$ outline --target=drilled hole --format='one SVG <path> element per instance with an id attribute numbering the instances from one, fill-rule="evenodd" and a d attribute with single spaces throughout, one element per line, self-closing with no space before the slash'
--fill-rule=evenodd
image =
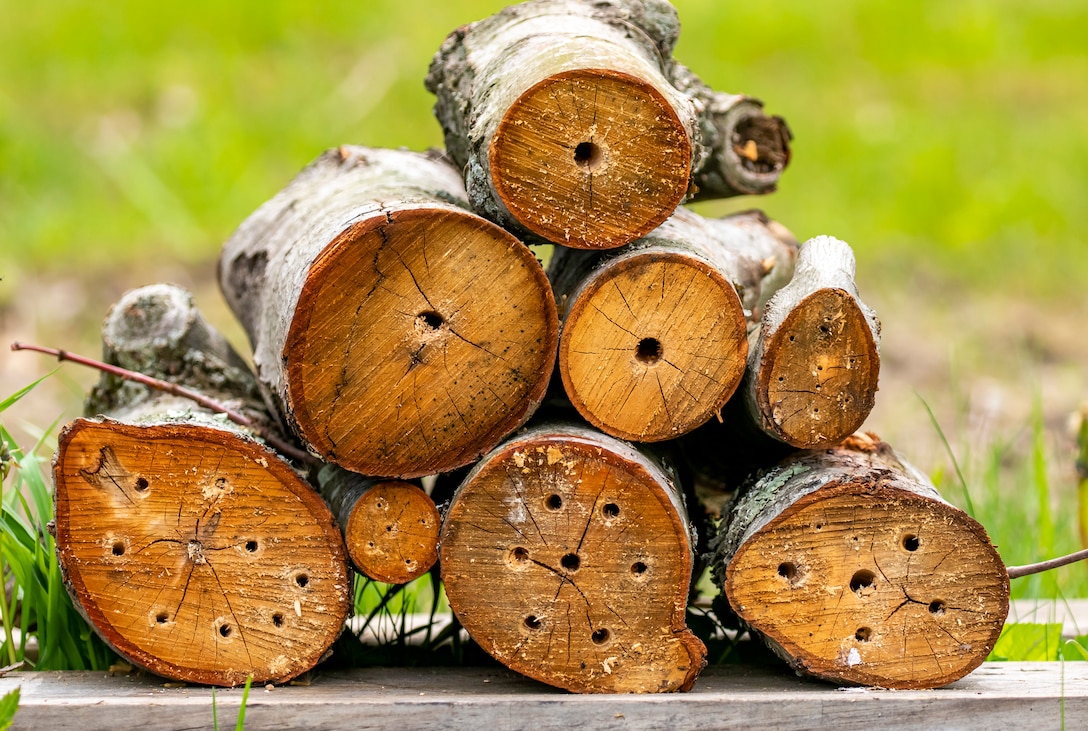
<path id="1" fill-rule="evenodd" d="M 386 531 L 388 532 L 392 532 L 394 528 L 394 526 L 392 525 L 387 525 L 386 527 Z"/>
<path id="2" fill-rule="evenodd" d="M 796 580 L 798 572 L 795 564 L 791 562 L 783 562 L 778 567 L 778 575 L 783 578 L 792 583 Z"/>
<path id="3" fill-rule="evenodd" d="M 444 317 L 433 311 L 424 311 L 419 314 L 416 319 L 421 329 L 433 331 L 438 330 L 444 322 Z"/>
<path id="4" fill-rule="evenodd" d="M 284 615 L 278 612 L 273 614 L 272 619 L 274 626 L 278 628 L 284 626 Z"/>
<path id="5" fill-rule="evenodd" d="M 563 568 L 571 572 L 577 571 L 580 566 L 580 557 L 572 552 L 562 557 L 560 563 Z"/>
<path id="6" fill-rule="evenodd" d="M 920 540 L 916 535 L 908 534 L 903 537 L 902 542 L 903 548 L 909 552 L 913 552 L 918 550 L 920 546 Z"/>
<path id="7" fill-rule="evenodd" d="M 871 629 L 867 627 L 861 627 L 856 630 L 855 635 L 855 639 L 860 642 L 868 642 L 870 638 L 871 634 Z"/>
<path id="8" fill-rule="evenodd" d="M 232 633 L 232 627 L 228 624 L 224 624 L 219 627 L 219 634 L 224 638 L 229 637 Z"/>
<path id="9" fill-rule="evenodd" d="M 610 630 L 605 628 L 601 628 L 594 631 L 591 636 L 592 642 L 597 645 L 602 645 L 608 642 L 611 636 Z"/>
<path id="10" fill-rule="evenodd" d="M 245 544 L 244 548 L 247 552 L 251 553 L 255 553 L 258 549 L 258 542 L 255 540 L 248 540 Z"/>
<path id="11" fill-rule="evenodd" d="M 115 541 L 112 545 L 111 549 L 114 556 L 122 556 L 125 552 L 125 546 L 123 542 L 119 541 Z"/>
<path id="12" fill-rule="evenodd" d="M 165 612 L 160 612 L 155 616 L 155 621 L 159 624 L 165 624 L 168 622 L 169 618 L 168 614 Z"/>
<path id="13" fill-rule="evenodd" d="M 295 582 L 300 588 L 304 588 L 308 585 L 309 581 L 308 575 L 304 573 L 301 573 L 295 576 Z"/>
<path id="14" fill-rule="evenodd" d="M 558 510 L 563 506 L 563 501 L 561 497 L 557 494 L 551 494 L 546 500 L 546 504 L 549 509 L 554 510 Z"/>
<path id="15" fill-rule="evenodd" d="M 630 572 L 637 577 L 645 574 L 648 569 L 647 565 L 644 562 L 638 561 L 631 565 Z"/>
<path id="16" fill-rule="evenodd" d="M 620 507 L 614 503 L 606 503 L 602 509 L 603 515 L 608 519 L 615 519 L 620 513 Z"/>
<path id="17" fill-rule="evenodd" d="M 514 561 L 518 563 L 526 563 L 529 559 L 529 552 L 523 547 L 516 547 L 511 551 L 511 556 Z"/>
<path id="18" fill-rule="evenodd" d="M 662 356 L 662 347 L 660 342 L 655 338 L 643 338 L 638 343 L 636 349 L 636 359 L 643 364 L 651 365 L 658 362 Z"/>
<path id="19" fill-rule="evenodd" d="M 149 487 L 149 481 L 143 477 L 138 477 L 135 483 L 135 489 L 141 492 L 146 491 Z"/>
<path id="20" fill-rule="evenodd" d="M 941 615 L 945 613 L 945 602 L 942 600 L 935 600 L 930 603 L 928 608 L 930 613 L 936 615 Z"/>
<path id="21" fill-rule="evenodd" d="M 531 630 L 539 630 L 543 625 L 543 621 L 534 615 L 529 615 L 525 617 L 524 622 L 525 627 Z"/>
<path id="22" fill-rule="evenodd" d="M 850 583 L 850 589 L 856 593 L 860 593 L 864 590 L 872 588 L 876 578 L 875 574 L 871 571 L 863 569 L 856 572 L 852 577 Z"/>
<path id="23" fill-rule="evenodd" d="M 591 171 L 598 167 L 603 160 L 603 152 L 601 148 L 593 142 L 585 141 L 576 145 L 574 151 L 574 160 L 579 166 Z"/>

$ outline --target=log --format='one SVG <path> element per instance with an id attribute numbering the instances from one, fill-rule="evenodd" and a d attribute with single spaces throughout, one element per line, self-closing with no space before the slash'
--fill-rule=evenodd
<path id="1" fill-rule="evenodd" d="M 712 221 L 683 208 L 648 236 L 620 249 L 604 252 L 556 249 L 548 272 L 562 312 L 562 332 L 559 349 L 559 372 L 566 392 L 582 417 L 604 432 L 620 438 L 648 442 L 677 438 L 704 423 L 721 410 L 742 380 L 748 355 L 747 324 L 774 290 L 790 280 L 797 248 L 796 240 L 782 227 L 755 210 Z"/>
<path id="2" fill-rule="evenodd" d="M 964 676 L 979 666 L 994 647 L 1009 610 L 1009 577 L 983 526 L 943 500 L 928 481 L 873 435 L 856 435 L 833 449 L 804 451 L 765 472 L 739 500 L 713 546 L 712 573 L 737 615 L 795 670 L 838 683 L 909 689 L 941 687 Z"/>
<path id="3" fill-rule="evenodd" d="M 705 662 L 706 648 L 685 626 L 685 610 L 693 562 L 692 541 L 680 492 L 665 468 L 629 445 L 579 425 L 538 425 L 503 443 L 475 466 L 458 489 L 445 516 L 441 536 L 441 571 L 449 603 L 459 621 L 482 648 L 511 669 L 543 682 L 575 692 L 660 692 L 690 689 Z"/>
<path id="4" fill-rule="evenodd" d="M 351 473 L 331 465 L 325 465 L 316 476 L 319 490 L 332 510 L 342 531 L 349 558 L 357 571 L 369 578 L 389 584 L 405 584 L 426 573 L 437 562 L 440 517 L 433 500 L 417 484 L 401 480 L 374 479 Z"/>
<path id="5" fill-rule="evenodd" d="M 815 448 L 837 443 L 860 428 L 873 407 L 878 384 L 880 323 L 874 312 L 861 301 L 854 279 L 856 262 L 849 245 L 833 237 L 819 236 L 802 244 L 793 278 L 768 301 L 759 326 L 751 335 L 747 376 L 741 389 L 751 421 L 768 436 L 798 448 Z"/>
<path id="6" fill-rule="evenodd" d="M 342 540 L 326 504 L 289 464 L 245 429 L 186 400 L 105 376 L 88 401 L 88 415 L 106 409 L 108 416 L 76 419 L 62 431 L 54 463 L 56 547 L 65 582 L 75 603 L 106 642 L 132 663 L 172 680 L 231 686 L 246 683 L 284 682 L 310 669 L 324 656 L 341 631 L 351 605 L 351 584 Z M 247 375 L 239 357 L 196 311 L 188 294 L 169 285 L 155 285 L 128 293 L 111 310 L 104 327 L 105 359 L 118 365 L 139 365 L 146 374 L 193 388 L 259 421 L 269 422 L 252 375 Z"/>
<path id="7" fill-rule="evenodd" d="M 316 454 L 351 471 L 371 476 L 409 479 L 467 465 L 526 420 L 542 398 L 553 367 L 558 333 L 555 306 L 544 271 L 530 250 L 505 231 L 468 211 L 459 174 L 448 162 L 433 155 L 345 146 L 325 153 L 245 221 L 224 247 L 220 262 L 220 287 L 251 338 L 259 380 L 296 435 Z"/>
<path id="8" fill-rule="evenodd" d="M 702 197 L 771 192 L 789 159 L 789 132 L 781 118 L 765 116 L 759 102 L 742 96 L 714 93 L 693 73 L 671 59 L 680 28 L 675 9 L 665 0 L 530 0 L 453 31 L 435 54 L 425 84 L 436 95 L 435 114 L 444 129 L 447 151 L 465 174 L 466 187 L 474 209 L 509 228 L 574 248 L 607 249 L 636 240 L 661 224 L 690 192 L 701 191 Z"/>

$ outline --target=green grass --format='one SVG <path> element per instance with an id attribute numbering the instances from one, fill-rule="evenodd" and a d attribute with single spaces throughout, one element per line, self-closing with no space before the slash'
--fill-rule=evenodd
<path id="1" fill-rule="evenodd" d="M 35 4 L 0 2 L 0 254 L 8 268 L 0 302 L 16 296 L 19 274 L 47 272 L 118 272 L 132 262 L 142 271 L 170 258 L 208 266 L 233 228 L 323 149 L 343 142 L 420 148 L 442 142 L 422 80 L 434 51 L 449 30 L 502 8 L 504 0 L 330 2 L 316 5 L 249 0 L 225 4 L 202 0 L 177 6 L 128 0 L 107 3 L 65 0 Z M 676 0 L 683 28 L 676 56 L 720 89 L 754 94 L 788 119 L 796 137 L 794 161 L 775 197 L 703 206 L 709 213 L 760 204 L 802 236 L 836 233 L 856 247 L 865 282 L 883 282 L 907 269 L 914 279 L 1052 298 L 1076 295 L 1088 272 L 1079 236 L 1088 228 L 1088 135 L 1088 53 L 1088 5 L 1073 0 L 874 3 L 857 0 L 721 3 L 710 0 Z"/>

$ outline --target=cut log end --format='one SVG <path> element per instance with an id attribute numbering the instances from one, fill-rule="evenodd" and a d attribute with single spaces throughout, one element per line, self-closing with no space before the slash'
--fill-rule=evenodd
<path id="1" fill-rule="evenodd" d="M 339 634 L 350 607 L 351 588 L 342 539 L 327 508 L 314 491 L 269 450 L 215 428 L 191 425 L 132 426 L 110 421 L 76 420 L 62 435 L 55 465 L 57 546 L 65 577 L 80 605 L 107 641 L 122 654 L 156 674 L 181 681 L 231 686 L 242 684 L 251 675 L 254 683 L 284 682 L 313 667 Z"/>
<path id="2" fill-rule="evenodd" d="M 728 181 L 739 194 L 765 194 L 775 191 L 778 181 L 789 162 L 791 154 L 789 143 L 791 134 L 784 120 L 777 116 L 769 116 L 764 113 L 760 104 L 751 99 L 735 106 L 727 115 L 724 124 L 727 139 L 726 158 L 730 164 L 723 166 Z"/>
<path id="3" fill-rule="evenodd" d="M 494 187 L 503 204 L 523 227 L 548 240 L 575 248 L 600 249 L 617 247 L 647 234 L 665 220 L 684 198 L 689 184 L 692 141 L 673 108 L 652 84 L 620 71 L 585 69 L 556 74 L 532 86 L 508 108 L 491 142 L 488 154 Z"/>
<path id="4" fill-rule="evenodd" d="M 757 393 L 763 402 L 759 406 L 770 432 L 783 441 L 799 448 L 815 448 L 835 443 L 860 428 L 873 407 L 879 374 L 879 357 L 872 331 L 853 297 L 840 289 L 822 289 L 808 296 L 791 312 L 764 346 L 764 362 L 759 372 Z"/>
<path id="5" fill-rule="evenodd" d="M 332 241 L 310 269 L 283 352 L 287 364 L 290 404 L 300 433 L 318 452 L 349 470 L 374 476 L 415 477 L 450 470 L 470 462 L 523 422 L 543 397 L 553 365 L 558 334 L 555 305 L 546 276 L 530 250 L 497 226 L 454 209 L 421 208 L 400 210 L 363 220 Z M 487 272 L 487 276 L 465 276 L 465 272 Z"/>
<path id="6" fill-rule="evenodd" d="M 492 453 L 464 482 L 446 516 L 441 544 L 443 578 L 451 606 L 466 629 L 482 647 L 510 668 L 541 681 L 576 692 L 658 692 L 689 689 L 705 662 L 705 647 L 684 625 L 684 607 L 691 570 L 691 549 L 686 528 L 659 480 L 628 457 L 607 450 L 605 442 L 541 436 L 511 442 Z"/>
<path id="7" fill-rule="evenodd" d="M 434 503 L 428 495 L 416 485 L 400 481 L 384 481 L 365 492 L 355 504 L 344 530 L 349 557 L 360 572 L 372 579 L 391 584 L 407 583 L 427 572 L 437 561 L 440 517 Z"/>
<path id="8" fill-rule="evenodd" d="M 936 688 L 963 677 L 984 661 L 996 642 L 1008 611 L 1009 581 L 1004 567 L 980 524 L 949 505 L 895 488 L 879 489 L 846 483 L 829 485 L 796 502 L 744 544 L 729 563 L 725 591 L 738 615 L 788 654 L 793 664 L 804 672 L 838 682 L 894 688 Z"/>
<path id="9" fill-rule="evenodd" d="M 616 263 L 581 291 L 564 322 L 559 368 L 568 396 L 584 418 L 612 436 L 649 442 L 675 438 L 701 425 L 725 405 L 743 376 L 748 350 L 744 312 L 735 289 L 720 273 L 700 259 L 682 254 L 648 253 Z"/>

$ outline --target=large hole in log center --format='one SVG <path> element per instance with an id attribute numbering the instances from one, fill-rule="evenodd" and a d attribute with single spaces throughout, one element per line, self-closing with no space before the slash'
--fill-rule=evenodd
<path id="1" fill-rule="evenodd" d="M 797 582 L 798 577 L 798 570 L 796 565 L 791 562 L 783 562 L 778 567 L 777 571 L 779 576 L 792 584 Z"/>
<path id="2" fill-rule="evenodd" d="M 551 494 L 546 500 L 546 506 L 551 510 L 558 510 L 562 508 L 563 502 L 562 497 L 557 494 Z"/>
<path id="3" fill-rule="evenodd" d="M 597 168 L 603 161 L 604 156 L 602 148 L 595 143 L 588 141 L 584 141 L 575 145 L 574 152 L 574 159 L 577 164 L 584 169 L 591 172 Z"/>
<path id="4" fill-rule="evenodd" d="M 594 631 L 591 636 L 591 641 L 597 645 L 604 645 L 610 640 L 611 636 L 610 630 L 605 628 L 601 628 Z"/>
<path id="5" fill-rule="evenodd" d="M 867 595 L 873 587 L 876 577 L 872 571 L 863 569 L 856 572 L 852 577 L 850 583 L 851 590 L 860 595 Z"/>
<path id="6" fill-rule="evenodd" d="M 416 323 L 417 329 L 421 332 L 433 332 L 438 330 L 444 323 L 444 318 L 436 312 L 432 311 L 424 311 L 419 314 L 416 319 Z"/>
<path id="7" fill-rule="evenodd" d="M 541 619 L 534 615 L 529 615 L 525 617 L 524 622 L 525 627 L 531 630 L 538 630 L 542 628 L 543 624 Z"/>
<path id="8" fill-rule="evenodd" d="M 115 556 L 122 556 L 125 552 L 125 544 L 121 541 L 113 541 L 111 548 L 112 554 Z"/>
<path id="9" fill-rule="evenodd" d="M 656 363 L 661 359 L 663 352 L 662 346 L 659 340 L 653 337 L 640 339 L 636 347 L 636 359 L 640 362 L 646 365 L 651 365 Z"/>
<path id="10" fill-rule="evenodd" d="M 902 545 L 905 550 L 909 552 L 913 552 L 918 550 L 920 546 L 920 541 L 917 535 L 907 534 L 902 538 Z"/>
<path id="11" fill-rule="evenodd" d="M 572 573 L 578 570 L 580 566 L 580 558 L 577 554 L 569 553 L 562 557 L 560 563 L 563 568 Z"/>

